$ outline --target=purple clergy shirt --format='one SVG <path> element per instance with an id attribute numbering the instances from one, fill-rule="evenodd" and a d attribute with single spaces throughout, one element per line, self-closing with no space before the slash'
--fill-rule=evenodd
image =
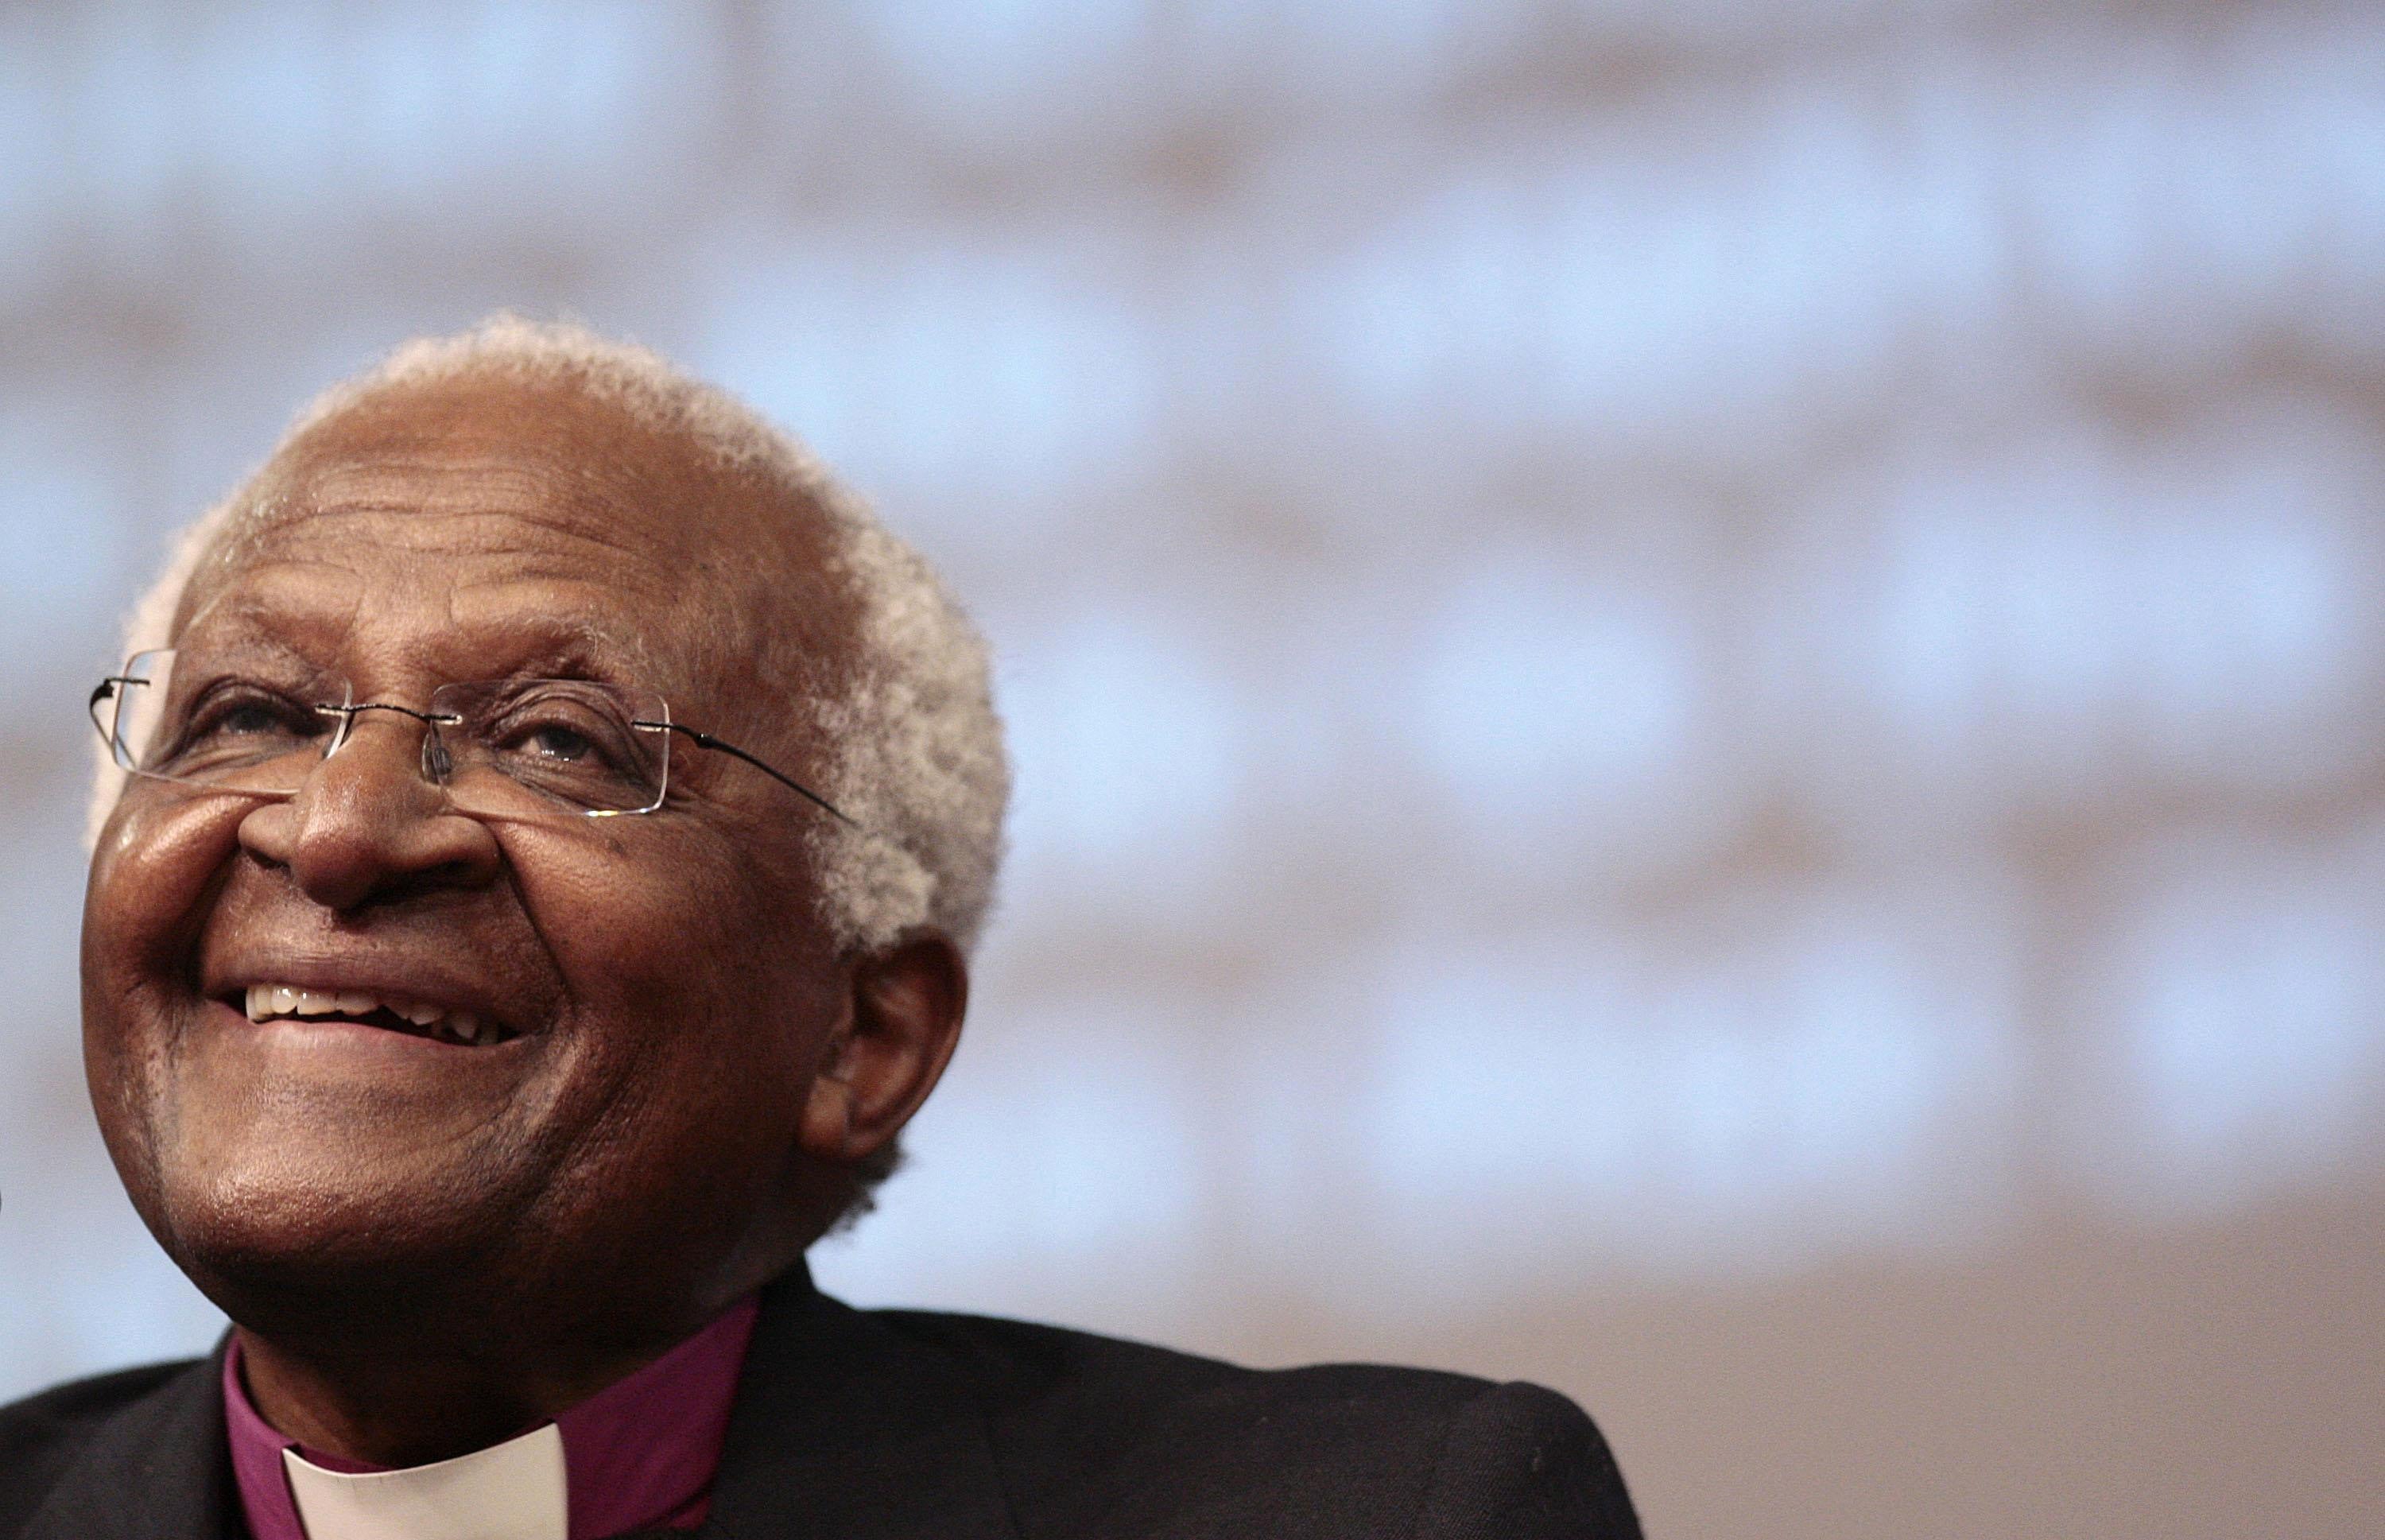
<path id="1" fill-rule="evenodd" d="M 569 1540 L 599 1540 L 643 1526 L 693 1530 L 706 1517 L 735 1387 L 756 1318 L 758 1300 L 749 1296 L 664 1355 L 555 1418 L 564 1448 Z M 307 1540 L 284 1471 L 282 1450 L 295 1447 L 302 1457 L 327 1469 L 352 1472 L 381 1469 L 306 1449 L 272 1428 L 254 1408 L 241 1373 L 241 1348 L 236 1335 L 225 1357 L 222 1386 L 231 1454 L 243 1508 L 253 1540 Z"/>

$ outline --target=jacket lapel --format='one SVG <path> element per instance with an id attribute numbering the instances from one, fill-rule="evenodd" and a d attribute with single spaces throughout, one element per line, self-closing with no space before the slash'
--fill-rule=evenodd
<path id="1" fill-rule="evenodd" d="M 820 1540 L 1018 1540 L 998 1478 L 983 1417 L 967 1379 L 949 1358 L 816 1291 L 802 1264 L 766 1291 L 732 1409 L 706 1533 L 748 1540 L 814 1535 Z"/>
<path id="2" fill-rule="evenodd" d="M 972 1385 L 950 1358 L 817 1292 L 800 1265 L 767 1290 L 737 1390 L 704 1534 L 736 1540 L 1018 1540 Z M 106 1421 L 63 1475 L 22 1534 L 25 1540 L 238 1540 L 220 1384 L 222 1345 L 215 1352 Z"/>
<path id="3" fill-rule="evenodd" d="M 224 1346 L 219 1343 L 214 1355 L 187 1368 L 107 1420 L 94 1434 L 22 1533 L 23 1540 L 150 1540 L 168 1535 L 196 1540 L 230 1540 L 235 1535 L 230 1458 L 219 1387 Z"/>

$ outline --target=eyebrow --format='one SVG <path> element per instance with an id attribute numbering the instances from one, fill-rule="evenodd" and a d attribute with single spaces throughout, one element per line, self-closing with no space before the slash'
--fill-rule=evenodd
<path id="1" fill-rule="evenodd" d="M 643 647 L 586 617 L 539 615 L 482 622 L 460 615 L 443 640 L 458 654 L 488 661 L 447 674 L 453 680 L 531 676 L 645 681 L 649 659 Z M 187 627 L 179 646 L 220 661 L 268 657 L 312 673 L 333 675 L 349 671 L 300 640 L 308 630 L 325 628 L 329 616 L 294 614 L 283 607 L 245 603 L 206 617 L 221 627 L 215 634 L 193 640 Z"/>
<path id="2" fill-rule="evenodd" d="M 203 657 L 212 661 L 232 662 L 252 660 L 263 657 L 289 664 L 305 672 L 322 672 L 326 667 L 305 650 L 276 636 L 260 632 L 235 630 L 228 634 L 200 638 L 194 645 L 190 633 L 192 628 L 186 627 L 174 642 L 173 649 L 186 657 Z"/>
<path id="3" fill-rule="evenodd" d="M 624 634 L 585 616 L 547 613 L 477 621 L 470 618 L 468 606 L 456 615 L 456 632 L 466 637 L 486 638 L 481 649 L 485 653 L 498 637 L 521 637 L 519 645 L 507 645 L 504 654 L 513 661 L 507 673 L 518 676 L 536 669 L 556 677 L 570 677 L 582 672 L 593 678 L 618 674 L 625 669 L 641 676 L 651 671 L 653 660 L 640 638 Z"/>

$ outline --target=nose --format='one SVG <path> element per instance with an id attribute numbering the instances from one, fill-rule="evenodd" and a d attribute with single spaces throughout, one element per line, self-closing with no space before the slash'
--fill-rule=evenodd
<path id="1" fill-rule="evenodd" d="M 309 899 L 343 913 L 426 888 L 476 888 L 493 880 L 501 869 L 502 852 L 489 826 L 451 808 L 443 790 L 422 774 L 424 723 L 404 712 L 365 711 L 353 716 L 341 746 L 313 767 L 292 798 L 254 808 L 239 826 L 242 845 L 263 860 L 283 867 Z"/>

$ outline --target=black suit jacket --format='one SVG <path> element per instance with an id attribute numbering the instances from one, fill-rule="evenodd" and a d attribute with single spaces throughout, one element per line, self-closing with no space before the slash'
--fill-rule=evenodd
<path id="1" fill-rule="evenodd" d="M 1596 1429 L 1572 1403 L 1544 1388 L 1417 1371 L 1348 1365 L 1260 1372 L 1149 1346 L 1009 1321 L 905 1311 L 856 1311 L 817 1292 L 801 1268 L 768 1289 L 736 1395 L 705 1535 L 712 1540 L 1071 1540 L 1395 1536 L 1427 1540 L 1602 1540 L 1640 1534 L 1620 1475 Z M 17 1540 L 239 1540 L 244 1534 L 230 1467 L 219 1386 L 221 1347 L 213 1358 L 149 1367 L 77 1382 L 0 1409 L 0 1538 Z"/>

